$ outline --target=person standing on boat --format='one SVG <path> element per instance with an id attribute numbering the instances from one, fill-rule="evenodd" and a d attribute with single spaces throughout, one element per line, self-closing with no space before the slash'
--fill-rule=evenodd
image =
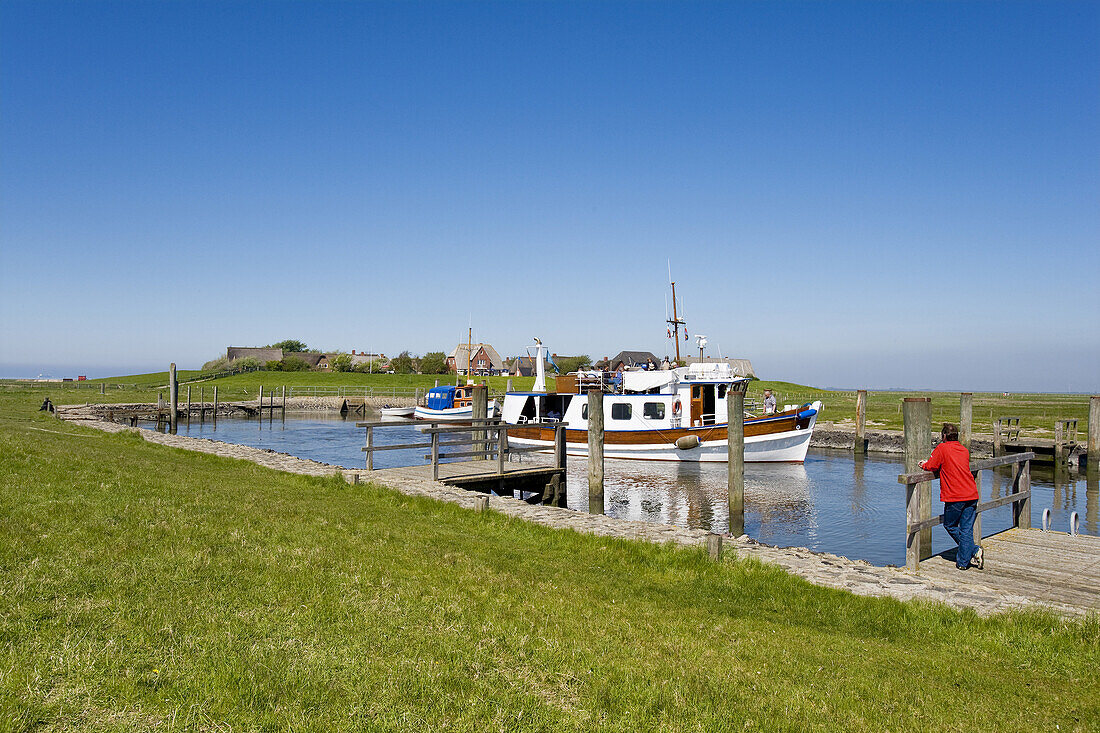
<path id="1" fill-rule="evenodd" d="M 776 399 L 772 394 L 771 390 L 766 389 L 764 393 L 764 415 L 770 415 L 776 413 Z"/>
<path id="2" fill-rule="evenodd" d="M 984 567 L 984 554 L 982 548 L 974 542 L 973 531 L 976 515 L 976 508 L 979 497 L 974 477 L 969 469 L 970 459 L 968 449 L 958 441 L 959 433 L 956 424 L 944 423 L 941 432 L 941 442 L 935 447 L 930 458 L 920 464 L 921 469 L 935 472 L 940 480 L 940 498 L 944 505 L 942 520 L 945 529 L 957 544 L 956 565 L 958 569 L 965 570 L 972 565 L 980 569 Z"/>

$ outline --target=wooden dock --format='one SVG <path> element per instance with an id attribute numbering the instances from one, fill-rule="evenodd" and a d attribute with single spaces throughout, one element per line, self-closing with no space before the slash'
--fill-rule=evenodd
<path id="1" fill-rule="evenodd" d="M 1030 529 L 1014 528 L 982 539 L 985 569 L 956 570 L 953 549 L 922 561 L 918 573 L 922 576 L 954 585 L 980 585 L 1004 593 L 1021 596 L 1057 607 L 1083 608 L 1100 612 L 1100 537 Z"/>
<path id="2" fill-rule="evenodd" d="M 435 480 L 442 484 L 479 492 L 521 498 L 529 503 L 543 503 L 555 506 L 566 506 L 566 488 L 563 469 L 555 465 L 537 465 L 521 468 L 510 468 L 502 474 L 493 469 L 496 463 L 484 461 L 467 461 L 439 464 L 439 476 Z M 433 468 L 430 464 L 408 467 L 377 469 L 368 474 L 370 479 L 385 485 L 388 481 L 405 481 L 409 480 L 432 481 Z"/>

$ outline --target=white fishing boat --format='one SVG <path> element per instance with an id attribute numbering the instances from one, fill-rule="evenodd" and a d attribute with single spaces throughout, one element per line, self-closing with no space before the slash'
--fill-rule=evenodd
<path id="1" fill-rule="evenodd" d="M 554 427 L 523 428 L 523 424 L 560 421 L 566 423 L 566 450 L 569 455 L 586 456 L 588 451 L 588 391 L 597 390 L 602 396 L 604 420 L 604 457 L 670 461 L 725 462 L 728 457 L 727 430 L 727 396 L 732 392 L 746 393 L 750 378 L 734 375 L 729 363 L 702 362 L 665 370 L 627 371 L 616 374 L 599 371 L 582 371 L 558 379 L 558 390 L 547 393 L 542 365 L 544 347 L 538 343 L 536 384 L 532 392 L 509 392 L 504 399 L 502 421 L 520 426 L 507 434 L 510 445 L 553 447 Z M 745 460 L 749 462 L 780 462 L 803 463 L 822 404 L 818 401 L 769 415 L 744 417 Z"/>
<path id="2" fill-rule="evenodd" d="M 380 408 L 380 414 L 385 417 L 403 417 L 405 418 L 413 416 L 415 408 L 414 406 L 404 406 L 392 407 L 387 405 Z"/>
<path id="3" fill-rule="evenodd" d="M 441 386 L 430 389 L 424 404 L 416 407 L 413 413 L 415 418 L 424 420 L 445 421 L 469 421 L 473 419 L 472 393 L 474 384 L 462 386 Z M 499 407 L 495 400 L 489 400 L 487 406 L 487 418 L 496 418 L 499 414 Z"/>

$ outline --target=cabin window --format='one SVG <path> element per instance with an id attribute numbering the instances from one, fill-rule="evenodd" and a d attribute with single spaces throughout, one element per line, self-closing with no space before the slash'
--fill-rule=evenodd
<path id="1" fill-rule="evenodd" d="M 656 420 L 663 420 L 665 416 L 665 404 L 662 402 L 645 402 L 643 412 L 645 419 Z"/>
<path id="2" fill-rule="evenodd" d="M 588 419 L 588 406 L 587 402 L 582 404 L 581 413 L 581 417 L 584 421 Z"/>
<path id="3" fill-rule="evenodd" d="M 612 407 L 611 416 L 613 420 L 627 420 L 631 418 L 632 412 L 632 407 L 630 403 L 613 403 Z"/>
<path id="4" fill-rule="evenodd" d="M 717 395 L 718 399 L 723 399 L 726 395 L 727 385 L 721 384 L 723 385 L 718 385 L 717 390 Z"/>

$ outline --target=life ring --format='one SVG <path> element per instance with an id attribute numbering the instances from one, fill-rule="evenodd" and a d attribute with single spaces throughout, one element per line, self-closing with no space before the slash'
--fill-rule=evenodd
<path id="1" fill-rule="evenodd" d="M 675 417 L 679 417 L 682 412 L 682 407 L 680 399 L 676 399 L 673 404 L 672 412 Z"/>

